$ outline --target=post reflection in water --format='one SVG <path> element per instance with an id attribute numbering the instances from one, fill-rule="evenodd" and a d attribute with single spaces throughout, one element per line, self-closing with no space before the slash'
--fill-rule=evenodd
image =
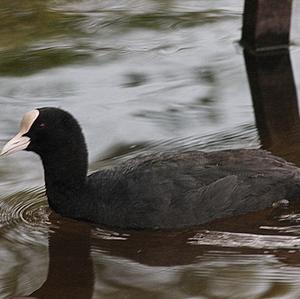
<path id="1" fill-rule="evenodd" d="M 261 142 L 263 148 L 269 150 L 274 154 L 282 157 L 289 161 L 293 162 L 300 166 L 300 130 L 297 95 L 296 88 L 291 63 L 289 49 L 282 49 L 284 50 L 272 51 L 252 52 L 244 49 L 244 55 L 248 77 L 254 108 L 256 123 Z"/>

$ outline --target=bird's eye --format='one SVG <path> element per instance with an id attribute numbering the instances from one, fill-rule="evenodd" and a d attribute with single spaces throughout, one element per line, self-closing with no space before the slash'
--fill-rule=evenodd
<path id="1" fill-rule="evenodd" d="M 39 126 L 39 128 L 45 128 L 46 126 L 46 124 L 44 123 L 40 123 Z"/>

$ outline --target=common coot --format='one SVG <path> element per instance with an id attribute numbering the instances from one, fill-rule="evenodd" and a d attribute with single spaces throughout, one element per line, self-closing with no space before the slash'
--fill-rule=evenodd
<path id="1" fill-rule="evenodd" d="M 20 150 L 32 151 L 39 155 L 43 163 L 47 198 L 51 208 L 64 216 L 113 227 L 141 229 L 169 229 L 200 225 L 216 219 L 243 214 L 253 211 L 265 209 L 284 199 L 291 201 L 299 199 L 300 193 L 300 172 L 298 168 L 263 150 L 226 150 L 215 152 L 187 151 L 171 151 L 138 156 L 109 169 L 104 169 L 87 176 L 88 154 L 83 134 L 78 123 L 71 114 L 58 108 L 47 107 L 34 110 L 25 114 L 21 123 L 20 132 L 4 146 L 1 155 L 11 154 Z"/>

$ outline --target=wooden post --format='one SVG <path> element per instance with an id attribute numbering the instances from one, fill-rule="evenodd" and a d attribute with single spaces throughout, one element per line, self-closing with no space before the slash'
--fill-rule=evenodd
<path id="1" fill-rule="evenodd" d="M 241 44 L 246 48 L 254 51 L 259 50 L 261 51 L 282 48 L 287 48 L 289 45 L 289 41 L 292 6 L 292 0 L 245 0 L 244 9 L 242 36 Z"/>
<path id="2" fill-rule="evenodd" d="M 262 147 L 295 163 L 300 166 L 300 123 L 298 109 L 297 91 L 295 85 L 289 51 L 289 42 L 292 6 L 292 0 L 245 0 L 243 24 L 241 44 L 244 48 L 244 54 L 249 83 L 251 91 L 257 127 L 261 141 Z"/>

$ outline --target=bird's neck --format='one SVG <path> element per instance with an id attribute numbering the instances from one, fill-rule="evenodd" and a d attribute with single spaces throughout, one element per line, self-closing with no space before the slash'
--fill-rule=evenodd
<path id="1" fill-rule="evenodd" d="M 54 209 L 57 212 L 63 215 L 72 217 L 72 214 L 78 212 L 80 205 L 82 206 L 86 204 L 82 200 L 82 195 L 86 193 L 86 179 L 88 162 L 87 161 L 87 151 L 85 146 L 69 147 L 65 146 L 63 150 L 56 151 L 52 151 L 42 156 L 41 157 L 44 168 L 46 191 L 50 207 Z"/>

